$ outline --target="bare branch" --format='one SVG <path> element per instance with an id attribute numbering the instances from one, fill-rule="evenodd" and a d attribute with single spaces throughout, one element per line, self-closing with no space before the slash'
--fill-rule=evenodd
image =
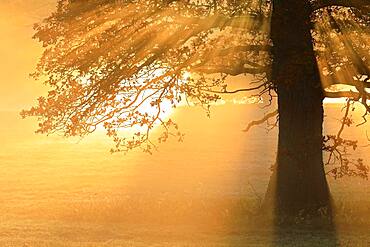
<path id="1" fill-rule="evenodd" d="M 277 116 L 278 114 L 278 110 L 276 110 L 267 114 L 262 118 L 261 119 L 250 122 L 247 126 L 247 127 L 242 131 L 247 132 L 254 126 L 256 126 L 262 124 L 267 121 L 271 118 Z"/>
<path id="2" fill-rule="evenodd" d="M 271 48 L 271 46 L 267 45 L 239 45 L 241 46 L 237 46 L 229 48 L 224 49 L 219 51 L 218 54 L 219 55 L 225 55 L 232 54 L 238 52 L 268 52 Z"/>
<path id="3" fill-rule="evenodd" d="M 345 91 L 331 92 L 325 91 L 324 93 L 325 97 L 332 98 L 340 98 L 342 97 L 349 98 L 357 100 L 360 99 L 361 96 L 360 93 L 351 91 Z"/>
<path id="4" fill-rule="evenodd" d="M 191 68 L 195 72 L 209 74 L 222 73 L 227 74 L 232 76 L 236 76 L 242 74 L 260 74 L 268 72 L 270 68 L 269 66 L 257 68 L 245 67 L 245 65 L 244 64 L 241 64 L 232 66 L 212 65 L 208 65 L 196 67 Z"/>
<path id="5" fill-rule="evenodd" d="M 368 0 L 317 0 L 315 5 L 313 7 L 313 11 L 323 8 L 328 7 L 336 6 L 349 7 L 353 7 L 361 10 L 368 11 L 369 11 L 370 7 L 370 4 Z"/>

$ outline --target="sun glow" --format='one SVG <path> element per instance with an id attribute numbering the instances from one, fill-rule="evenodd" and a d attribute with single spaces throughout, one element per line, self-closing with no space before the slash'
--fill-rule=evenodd
<path id="1" fill-rule="evenodd" d="M 121 137 L 137 136 L 146 133 L 150 130 L 154 130 L 155 136 L 161 133 L 155 129 L 166 126 L 168 122 L 172 123 L 171 116 L 175 111 L 177 107 L 188 105 L 190 104 L 184 100 L 186 96 L 182 93 L 177 92 L 176 89 L 173 89 L 172 95 L 180 95 L 181 100 L 174 98 L 162 97 L 159 91 L 146 86 L 151 81 L 163 77 L 165 79 L 166 70 L 162 69 L 146 72 L 148 76 L 144 77 L 138 77 L 134 82 L 130 81 L 122 81 L 121 83 L 122 91 L 116 93 L 114 100 L 119 105 L 130 105 L 124 113 L 121 112 L 115 117 L 119 119 L 122 118 L 122 122 L 127 120 L 128 124 L 117 128 L 117 132 Z M 190 72 L 184 71 L 182 74 L 182 79 L 178 81 L 178 84 L 185 84 L 190 79 L 192 75 Z M 92 86 L 93 82 L 87 77 L 79 77 L 78 82 L 84 86 Z M 107 132 L 106 124 L 103 121 L 101 124 L 97 125 L 95 131 L 102 132 Z M 145 120 L 137 119 L 133 121 L 129 120 L 134 114 L 153 121 L 149 123 Z M 125 84 L 130 83 L 131 90 L 125 92 Z M 132 90 L 132 83 L 134 83 L 137 88 L 147 88 L 145 89 Z M 106 113 L 96 117 L 100 119 L 104 119 Z M 111 111 L 116 110 L 112 108 Z"/>
<path id="2" fill-rule="evenodd" d="M 316 15 L 315 27 L 312 33 L 315 41 L 315 47 L 318 58 L 318 64 L 319 70 L 323 72 L 320 74 L 322 86 L 326 93 L 327 98 L 325 98 L 324 103 L 332 103 L 337 104 L 344 103 L 349 99 L 364 102 L 369 102 L 367 95 L 369 91 L 366 87 L 366 82 L 369 78 L 368 71 L 369 51 L 368 32 L 360 32 L 364 27 L 364 23 L 358 22 L 354 14 L 350 8 L 326 8 Z M 343 16 L 347 16 L 346 21 L 343 20 Z"/>

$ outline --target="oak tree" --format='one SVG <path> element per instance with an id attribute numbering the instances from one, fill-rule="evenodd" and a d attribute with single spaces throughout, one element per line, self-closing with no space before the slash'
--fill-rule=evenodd
<path id="1" fill-rule="evenodd" d="M 223 95 L 250 92 L 252 97 L 263 98 L 270 102 L 277 98 L 277 109 L 272 111 L 261 120 L 252 122 L 248 128 L 278 115 L 279 138 L 276 164 L 266 196 L 266 205 L 273 205 L 275 212 L 293 215 L 300 213 L 312 214 L 323 208 L 330 208 L 330 195 L 326 178 L 326 172 L 338 176 L 349 174 L 367 176 L 368 168 L 360 161 L 354 163 L 345 159 L 333 169 L 325 171 L 323 159 L 323 149 L 329 152 L 331 158 L 340 157 L 340 148 L 356 146 L 356 142 L 343 139 L 340 134 L 323 137 L 323 98 L 328 97 L 348 97 L 347 113 L 342 120 L 342 127 L 352 123 L 348 116 L 349 109 L 355 101 L 362 105 L 364 125 L 370 111 L 369 101 L 370 75 L 370 5 L 368 0 L 134 0 L 59 0 L 56 11 L 43 21 L 35 26 L 35 38 L 42 42 L 45 49 L 33 77 L 44 80 L 51 88 L 47 96 L 38 98 L 38 106 L 22 112 L 22 116 L 37 116 L 40 123 L 38 132 L 43 133 L 61 132 L 66 136 L 82 136 L 92 133 L 101 124 L 116 143 L 111 152 L 129 150 L 139 147 L 148 152 L 152 151 L 156 141 L 151 138 L 151 131 L 158 123 L 164 130 L 158 141 L 165 141 L 171 134 L 182 140 L 182 136 L 173 120 L 164 118 L 163 111 L 166 105 L 176 106 L 184 100 L 202 105 L 207 111 L 212 103 L 221 99 Z M 236 89 L 232 81 L 244 78 L 245 86 Z M 121 135 L 121 129 L 135 129 L 132 136 Z M 337 85 L 347 85 L 340 89 Z"/>

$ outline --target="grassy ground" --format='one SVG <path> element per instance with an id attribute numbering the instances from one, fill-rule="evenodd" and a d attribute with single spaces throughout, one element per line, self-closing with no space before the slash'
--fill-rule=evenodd
<path id="1" fill-rule="evenodd" d="M 352 208 L 348 205 L 346 211 L 337 210 L 336 218 L 337 228 L 335 232 L 315 227 L 303 227 L 299 224 L 277 229 L 272 227 L 270 222 L 261 217 L 254 214 L 257 201 L 232 198 L 225 198 L 221 200 L 194 200 L 189 204 L 189 198 L 163 198 L 160 206 L 148 197 L 122 199 L 119 203 L 101 204 L 97 203 L 75 206 L 71 204 L 69 208 L 58 208 L 57 204 L 53 209 L 54 215 L 47 215 L 40 211 L 32 213 L 25 210 L 23 217 L 18 214 L 11 217 L 2 217 L 0 229 L 0 246 L 32 246 L 36 247 L 51 246 L 85 247 L 104 246 L 126 246 L 140 247 L 152 246 L 175 247 L 196 246 L 203 247 L 282 246 L 370 246 L 370 226 L 366 212 L 357 208 Z M 44 212 L 49 211 L 46 207 Z"/>
<path id="2" fill-rule="evenodd" d="M 41 235 L 35 233 L 27 236 L 2 236 L 0 240 L 0 246 L 57 246 L 83 247 L 104 246 L 132 246 L 136 247 L 159 246 L 167 247 L 171 246 L 178 247 L 192 246 L 207 247 L 216 246 L 214 247 L 271 246 L 369 246 L 370 242 L 368 231 L 362 230 L 339 232 L 335 237 L 331 233 L 326 231 L 300 230 L 287 229 L 277 237 L 273 231 L 262 229 L 228 232 L 218 231 L 200 232 L 186 227 L 173 226 L 161 227 L 153 225 L 139 226 L 129 225 L 131 227 L 116 225 L 109 230 L 105 229 L 101 226 L 86 225 L 82 228 L 68 224 L 68 225 L 59 225 L 57 234 Z M 73 232 L 69 229 L 74 229 Z"/>
<path id="3" fill-rule="evenodd" d="M 234 118 L 224 118 L 229 108 L 225 108 L 211 120 L 205 119 L 196 123 L 181 124 L 183 131 L 187 133 L 185 142 L 180 144 L 172 142 L 161 145 L 158 153 L 152 156 L 137 153 L 112 155 L 108 153 L 111 143 L 99 135 L 77 142 L 53 136 L 49 137 L 32 135 L 36 123 L 30 121 L 27 126 L 17 118 L 17 113 L 1 113 L 0 138 L 5 144 L 0 151 L 0 246 L 59 247 L 131 246 L 135 247 L 148 246 L 242 247 L 247 246 L 370 246 L 370 181 L 351 178 L 339 181 L 328 179 L 337 210 L 335 216 L 337 230 L 335 234 L 327 230 L 303 229 L 294 225 L 277 232 L 269 223 L 255 217 L 259 202 L 263 197 L 271 174 L 269 168 L 275 159 L 276 143 L 276 132 L 267 135 L 264 129 L 257 129 L 246 136 L 239 131 L 246 125 L 239 120 L 247 115 L 243 109 Z M 368 149 L 358 149 L 365 161 L 370 161 Z M 182 117 L 196 119 L 201 113 L 188 113 Z M 337 125 L 329 128 L 336 130 Z M 355 131 L 351 135 L 360 135 Z"/>

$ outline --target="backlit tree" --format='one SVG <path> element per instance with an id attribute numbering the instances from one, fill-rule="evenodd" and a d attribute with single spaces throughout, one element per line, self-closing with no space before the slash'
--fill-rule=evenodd
<path id="1" fill-rule="evenodd" d="M 347 112 L 342 121 L 342 127 L 352 124 L 347 113 L 354 101 L 362 105 L 364 125 L 369 111 L 370 19 L 369 15 L 370 5 L 368 0 L 165 0 L 59 0 L 57 10 L 49 17 L 35 26 L 35 38 L 42 42 L 45 49 L 33 77 L 44 79 L 51 88 L 47 96 L 38 98 L 38 106 L 22 112 L 22 116 L 37 116 L 40 123 L 38 133 L 62 133 L 66 136 L 83 136 L 93 132 L 101 124 L 116 143 L 112 151 L 126 151 L 139 147 L 150 153 L 156 142 L 165 141 L 171 134 L 182 140 L 182 135 L 173 121 L 163 117 L 163 112 L 168 104 L 175 108 L 180 102 L 187 101 L 200 104 L 208 111 L 211 104 L 221 99 L 223 95 L 251 91 L 253 97 L 262 98 L 272 101 L 277 97 L 278 108 L 248 127 L 278 115 L 279 140 L 276 163 L 266 197 L 265 205 L 273 205 L 276 212 L 293 215 L 303 212 L 307 214 L 315 213 L 321 208 L 330 208 L 330 198 L 323 161 L 323 149 L 330 152 L 330 157 L 340 157 L 340 147 L 356 146 L 356 142 L 342 139 L 340 135 L 322 137 L 323 97 L 348 97 Z M 362 162 L 352 163 L 345 159 L 340 159 L 341 165 L 328 172 L 338 176 L 348 174 L 367 176 L 367 168 Z M 161 125 L 164 131 L 157 141 L 150 134 L 155 125 Z M 232 82 L 237 78 L 245 80 L 245 86 L 236 89 Z M 131 136 L 121 135 L 121 130 L 129 128 L 135 130 Z M 337 84 L 347 85 L 340 91 Z"/>

